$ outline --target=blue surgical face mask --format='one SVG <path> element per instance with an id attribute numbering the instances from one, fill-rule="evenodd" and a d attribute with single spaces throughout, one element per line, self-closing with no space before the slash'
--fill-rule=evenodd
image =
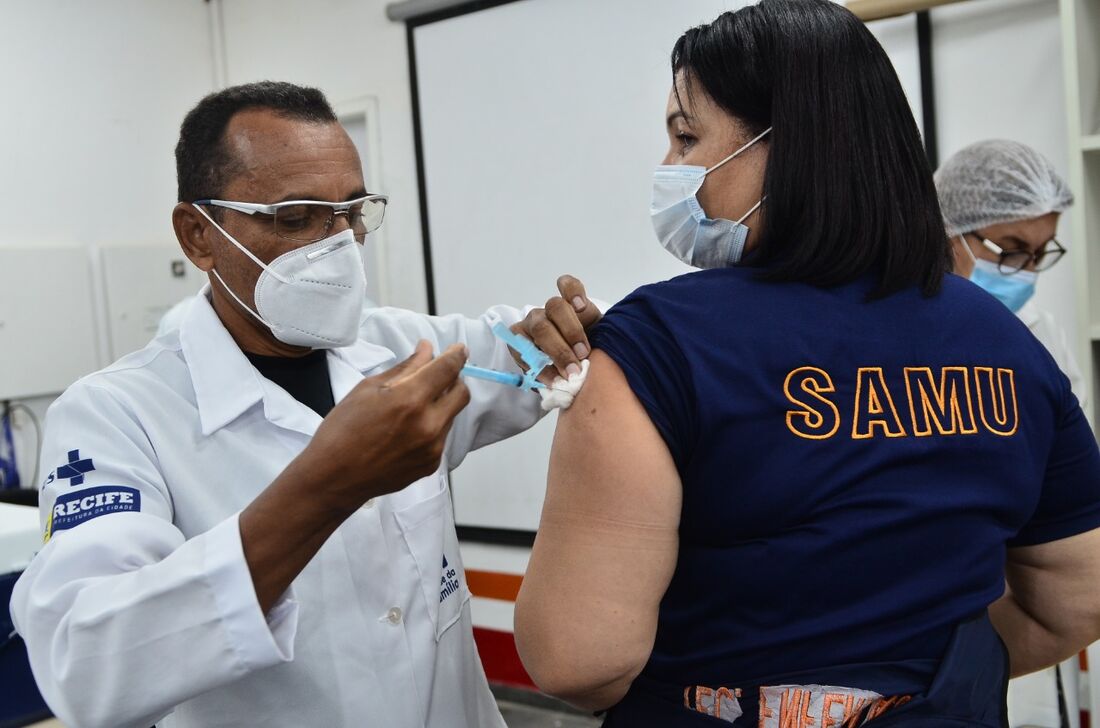
<path id="1" fill-rule="evenodd" d="M 763 201 L 758 202 L 736 221 L 707 218 L 696 196 L 706 176 L 749 148 L 770 132 L 770 128 L 710 168 L 690 165 L 659 165 L 655 171 L 650 212 L 654 230 L 663 247 L 686 264 L 702 269 L 726 267 L 737 264 L 741 259 L 749 228 L 742 222 L 759 208 Z"/>
<path id="2" fill-rule="evenodd" d="M 969 277 L 971 281 L 994 296 L 1013 312 L 1018 312 L 1036 292 L 1037 272 L 1021 270 L 1006 275 L 1001 272 L 997 264 L 983 259 L 976 259 L 964 237 L 960 236 L 961 244 L 974 263 L 974 267 Z"/>

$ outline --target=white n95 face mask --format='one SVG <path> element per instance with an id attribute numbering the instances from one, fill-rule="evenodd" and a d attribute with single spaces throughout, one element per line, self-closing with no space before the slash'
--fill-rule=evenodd
<path id="1" fill-rule="evenodd" d="M 736 221 L 708 218 L 697 199 L 697 194 L 707 175 L 747 150 L 771 131 L 771 127 L 710 168 L 691 165 L 660 165 L 655 169 L 650 214 L 654 230 L 663 247 L 686 264 L 702 269 L 728 267 L 741 261 L 749 228 L 742 222 L 761 206 L 763 198 Z"/>
<path id="2" fill-rule="evenodd" d="M 352 231 L 348 229 L 324 239 L 285 253 L 266 265 L 244 246 L 229 234 L 200 207 L 195 207 L 232 243 L 263 270 L 253 291 L 257 311 L 247 306 L 224 281 L 215 268 L 211 271 L 225 289 L 241 306 L 272 331 L 277 339 L 287 344 L 318 349 L 336 348 L 350 345 L 357 340 L 361 316 L 366 298 L 366 282 L 362 257 Z"/>

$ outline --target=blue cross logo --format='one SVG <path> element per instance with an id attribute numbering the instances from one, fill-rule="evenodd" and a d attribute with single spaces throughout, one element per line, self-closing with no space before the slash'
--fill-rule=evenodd
<path id="1" fill-rule="evenodd" d="M 70 479 L 70 487 L 84 484 L 84 475 L 96 469 L 91 459 L 80 459 L 79 450 L 73 450 L 68 452 L 68 463 L 57 467 L 57 479 Z"/>

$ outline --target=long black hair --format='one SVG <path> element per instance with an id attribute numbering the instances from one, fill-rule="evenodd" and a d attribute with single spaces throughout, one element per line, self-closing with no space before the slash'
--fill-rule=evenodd
<path id="1" fill-rule="evenodd" d="M 758 4 L 722 14 L 714 22 L 689 29 L 677 42 L 672 53 L 673 73 L 683 72 L 689 95 L 697 83 L 716 104 L 743 122 L 752 136 L 772 126 L 764 185 L 764 217 L 756 258 L 766 279 L 803 282 L 824 287 L 845 284 L 869 273 L 878 277 L 871 297 L 880 297 L 916 285 L 928 296 L 938 291 L 945 273 L 951 270 L 949 249 L 932 175 L 912 113 L 891 62 L 875 38 L 851 12 L 828 0 L 763 0 Z"/>

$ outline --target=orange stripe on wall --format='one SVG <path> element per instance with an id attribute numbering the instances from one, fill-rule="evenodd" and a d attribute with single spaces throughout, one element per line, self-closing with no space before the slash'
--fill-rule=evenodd
<path id="1" fill-rule="evenodd" d="M 474 636 L 487 678 L 491 682 L 531 689 L 537 689 L 520 661 L 512 633 L 477 627 L 473 627 Z"/>
<path id="2" fill-rule="evenodd" d="M 472 595 L 482 597 L 514 602 L 518 594 L 523 577 L 519 575 L 497 572 L 473 570 L 467 569 L 465 573 L 468 587 Z"/>

